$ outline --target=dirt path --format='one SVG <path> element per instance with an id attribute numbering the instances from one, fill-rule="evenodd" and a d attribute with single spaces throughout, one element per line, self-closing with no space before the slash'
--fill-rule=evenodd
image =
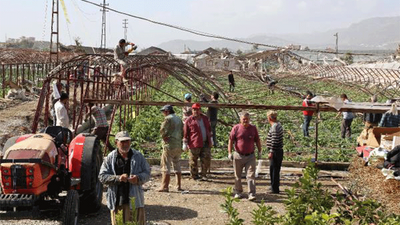
<path id="1" fill-rule="evenodd" d="M 220 206 L 225 200 L 221 194 L 221 190 L 234 185 L 233 168 L 226 168 L 217 170 L 213 170 L 209 181 L 196 181 L 189 179 L 187 168 L 184 168 L 184 173 L 182 185 L 186 192 L 178 192 L 173 190 L 175 179 L 173 176 L 170 186 L 171 191 L 168 193 L 160 193 L 156 191 L 160 183 L 160 173 L 159 166 L 152 166 L 152 176 L 151 181 L 145 184 L 145 199 L 147 219 L 151 224 L 225 224 L 227 221 L 227 215 L 221 212 L 222 208 Z M 37 101 L 6 101 L 2 100 L 0 110 L 0 149 L 8 138 L 17 135 L 21 135 L 29 132 L 35 111 Z M 257 208 L 257 204 L 263 200 L 275 210 L 279 213 L 285 213 L 283 201 L 287 198 L 283 190 L 281 194 L 272 194 L 268 193 L 269 187 L 269 182 L 268 168 L 264 167 L 262 171 L 261 177 L 257 179 L 257 201 L 251 202 L 245 198 L 233 205 L 239 210 L 239 217 L 244 219 L 246 224 L 250 224 L 251 218 L 251 211 Z M 42 225 L 59 224 L 59 215 L 52 213 L 42 213 L 41 219 L 16 219 L 6 220 L 3 214 L 0 213 L 0 224 L 35 224 Z M 110 214 L 106 204 L 105 192 L 103 194 L 103 205 L 98 213 L 87 215 L 81 215 L 79 224 L 89 225 L 96 224 L 110 224 Z M 282 168 L 281 177 L 281 190 L 289 188 L 297 181 L 301 173 L 301 168 Z M 328 188 L 334 187 L 332 182 L 322 176 L 320 181 Z M 243 180 L 244 193 L 247 193 L 247 187 L 244 177 Z M 342 176 L 347 176 L 343 172 Z"/>
<path id="2" fill-rule="evenodd" d="M 150 181 L 144 185 L 145 191 L 146 218 L 149 224 L 175 224 L 179 225 L 188 224 L 225 224 L 227 221 L 227 215 L 221 211 L 222 209 L 220 206 L 225 200 L 221 194 L 221 190 L 234 185 L 233 168 L 228 168 L 212 171 L 209 181 L 196 181 L 189 179 L 188 171 L 184 170 L 182 185 L 185 190 L 184 192 L 179 192 L 174 190 L 175 178 L 171 178 L 170 193 L 161 193 L 157 192 L 160 182 L 160 173 L 159 166 L 152 166 L 152 177 Z M 285 212 L 283 201 L 288 197 L 283 191 L 279 194 L 272 194 L 268 192 L 270 181 L 267 173 L 268 168 L 264 167 L 262 171 L 261 177 L 257 179 L 257 201 L 251 202 L 244 198 L 238 203 L 233 203 L 239 212 L 239 217 L 244 219 L 246 224 L 251 224 L 251 211 L 257 208 L 257 204 L 264 200 L 266 204 L 271 206 L 277 213 L 281 214 Z M 81 215 L 79 223 L 85 225 L 102 224 L 106 225 L 110 224 L 110 214 L 106 205 L 105 192 L 103 195 L 103 205 L 100 211 L 94 214 L 88 215 Z M 281 174 L 281 190 L 291 188 L 301 174 L 301 168 L 293 168 L 283 167 Z M 48 214 L 37 220 L 30 219 L 16 220 L 2 220 L 1 224 L 41 224 L 45 225 L 56 224 L 60 224 L 57 215 L 48 215 Z M 336 186 L 324 175 L 324 171 L 321 171 L 320 181 L 326 188 L 333 188 Z M 242 180 L 245 195 L 247 191 L 247 186 L 244 178 Z M 342 176 L 346 176 L 346 172 L 337 172 Z M 345 180 L 339 179 L 342 184 Z"/>
<path id="3" fill-rule="evenodd" d="M 37 101 L 31 101 L 9 100 L 3 100 L 2 98 L 1 102 L 0 117 L 0 152 L 4 144 L 8 138 L 19 135 L 25 134 L 30 132 L 30 130 L 36 109 Z"/>

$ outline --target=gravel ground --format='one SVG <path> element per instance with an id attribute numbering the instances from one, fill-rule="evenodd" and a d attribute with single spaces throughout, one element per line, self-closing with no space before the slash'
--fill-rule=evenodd
<path id="1" fill-rule="evenodd" d="M 225 224 L 227 221 L 227 215 L 221 212 L 220 204 L 224 203 L 224 198 L 221 194 L 221 190 L 234 185 L 233 169 L 229 168 L 213 170 L 209 181 L 196 181 L 189 179 L 187 168 L 183 168 L 183 174 L 182 187 L 186 190 L 183 192 L 178 192 L 173 189 L 175 181 L 174 177 L 171 178 L 170 193 L 160 193 L 156 191 L 160 183 L 160 173 L 159 166 L 152 166 L 152 178 L 144 187 L 146 191 L 145 196 L 146 212 L 148 224 Z M 25 134 L 29 131 L 35 111 L 36 105 L 36 101 L 19 102 L 2 100 L 0 106 L 0 150 L 7 139 L 12 136 Z M 272 194 L 268 193 L 269 185 L 268 167 L 264 167 L 261 174 L 261 177 L 257 179 L 257 200 L 253 203 L 244 198 L 238 203 L 233 204 L 238 209 L 239 217 L 245 219 L 245 224 L 250 224 L 251 218 L 251 211 L 257 208 L 257 204 L 263 200 L 275 210 L 279 213 L 285 213 L 283 202 L 286 198 L 286 194 Z M 7 224 L 52 225 L 59 224 L 60 217 L 57 213 L 51 212 L 45 212 L 41 213 L 39 219 L 32 219 L 32 212 L 24 213 L 17 212 L 18 217 L 13 218 L 3 212 L 0 212 L 0 224 L 9 225 Z M 103 205 L 97 213 L 80 215 L 79 224 L 90 225 L 99 224 L 110 225 L 110 213 L 106 206 L 105 193 L 103 193 Z M 283 167 L 281 174 L 281 190 L 291 187 L 297 180 L 301 173 L 301 168 L 287 168 Z M 335 186 L 331 181 L 326 178 L 321 181 L 328 188 L 334 188 Z M 244 192 L 247 192 L 247 186 L 244 178 L 243 180 Z M 346 176 L 345 172 L 340 176 Z"/>
<path id="2" fill-rule="evenodd" d="M 170 189 L 170 193 L 161 193 L 157 192 L 160 182 L 160 177 L 159 166 L 152 166 L 152 176 L 151 181 L 145 184 L 145 191 L 146 217 L 149 224 L 225 224 L 227 221 L 227 215 L 221 212 L 220 204 L 224 203 L 224 198 L 221 194 L 221 190 L 234 185 L 233 172 L 231 168 L 221 169 L 218 171 L 212 171 L 209 181 L 196 181 L 189 179 L 188 173 L 184 171 L 182 185 L 185 190 L 184 192 L 174 191 L 175 177 L 171 177 Z M 269 183 L 267 168 L 263 168 L 263 172 L 261 177 L 257 179 L 257 201 L 251 202 L 244 198 L 238 203 L 233 204 L 238 209 L 239 217 L 244 219 L 246 224 L 250 224 L 251 218 L 251 211 L 257 208 L 257 204 L 263 200 L 280 214 L 285 212 L 283 201 L 287 198 L 284 192 L 280 194 L 272 194 L 268 193 Z M 79 224 L 89 225 L 96 224 L 102 224 L 106 225 L 111 224 L 109 211 L 106 206 L 105 193 L 103 194 L 103 205 L 99 212 L 92 214 L 80 215 Z M 45 214 L 39 219 L 18 219 L 6 220 L 5 217 L 1 218 L 5 214 L 0 214 L 1 224 L 28 224 L 41 225 L 60 224 L 58 215 L 51 214 Z M 301 168 L 289 168 L 282 168 L 281 190 L 289 188 L 296 182 L 301 173 Z M 324 186 L 331 188 L 335 186 L 327 179 L 321 179 Z M 247 190 L 247 186 L 243 178 L 244 194 Z"/>

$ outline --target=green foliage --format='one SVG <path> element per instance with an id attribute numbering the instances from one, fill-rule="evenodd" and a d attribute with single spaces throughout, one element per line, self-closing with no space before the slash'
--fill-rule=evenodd
<path id="1" fill-rule="evenodd" d="M 239 214 L 237 209 L 233 207 L 233 202 L 238 202 L 241 200 L 232 197 L 232 187 L 228 187 L 227 189 L 223 190 L 223 192 L 222 192 L 225 197 L 225 203 L 221 204 L 220 206 L 222 207 L 223 211 L 224 212 L 228 214 L 229 222 L 226 224 L 231 225 L 240 225 L 244 223 L 244 220 L 238 217 Z"/>
<path id="2" fill-rule="evenodd" d="M 400 216 L 386 213 L 384 208 L 380 204 L 373 200 L 352 200 L 337 195 L 335 199 L 328 191 L 322 189 L 321 183 L 317 182 L 319 170 L 316 168 L 314 163 L 310 163 L 303 171 L 303 175 L 291 190 L 285 190 L 289 198 L 285 202 L 286 213 L 278 216 L 271 206 L 265 205 L 263 201 L 251 213 L 253 218 L 252 223 L 259 225 L 272 225 L 276 224 L 291 225 L 330 225 L 343 224 L 347 225 L 360 224 L 368 224 L 391 225 L 400 224 Z M 230 221 L 228 224 L 238 224 L 233 222 L 239 222 L 237 209 L 232 206 L 232 189 L 228 188 L 223 192 L 225 197 L 225 204 L 221 204 L 222 210 L 228 214 Z"/>
<path id="3" fill-rule="evenodd" d="M 137 213 L 135 205 L 135 198 L 133 197 L 131 197 L 130 200 L 132 208 L 132 210 L 131 215 L 134 220 L 135 221 L 127 221 L 125 224 L 123 221 L 123 212 L 121 209 L 116 215 L 116 224 L 119 225 L 136 225 L 140 224 L 136 221 L 137 215 Z"/>
<path id="4" fill-rule="evenodd" d="M 351 203 L 349 208 L 342 204 L 339 205 L 337 210 L 341 217 L 336 218 L 336 223 L 344 223 L 348 221 L 358 224 L 400 224 L 400 216 L 395 215 L 386 213 L 382 205 L 374 200 L 368 199 L 362 201 L 355 199 L 352 204 Z M 338 196 L 337 197 L 340 202 L 345 202 L 348 200 Z"/>
<path id="5" fill-rule="evenodd" d="M 349 52 L 348 52 L 344 55 L 345 56 L 340 58 L 347 63 L 349 65 L 353 63 L 354 62 L 353 55 Z"/>
<path id="6" fill-rule="evenodd" d="M 314 139 L 316 115 L 311 122 L 310 133 L 311 137 L 304 137 L 301 126 L 303 122 L 303 113 L 298 111 L 278 111 L 278 118 L 285 130 L 284 143 L 285 160 L 304 161 L 315 156 L 315 146 L 318 145 L 318 161 L 341 161 L 348 162 L 353 156 L 356 145 L 356 138 L 362 130 L 363 124 L 361 117 L 356 117 L 352 124 L 352 140 L 340 139 L 340 128 L 341 118 L 336 118 L 336 113 L 330 112 L 322 112 L 318 127 L 318 142 Z M 127 127 L 133 136 L 134 147 L 145 153 L 147 157 L 160 157 L 161 151 L 161 138 L 159 134 L 159 130 L 163 117 L 156 106 L 141 107 L 135 119 L 127 122 Z M 235 76 L 236 88 L 235 93 L 229 93 L 233 102 L 241 103 L 250 102 L 254 104 L 269 105 L 301 105 L 303 99 L 281 91 L 275 91 L 275 94 L 267 94 L 268 89 L 265 84 L 258 81 L 254 81 Z M 324 80 L 315 81 L 306 77 L 292 77 L 279 79 L 278 86 L 302 93 L 309 90 L 318 95 L 323 94 L 330 96 L 338 96 L 342 93 L 346 93 L 353 101 L 364 101 L 369 99 L 369 95 L 357 89 L 330 81 Z M 220 108 L 218 114 L 218 119 L 229 125 L 217 124 L 217 132 L 218 148 L 212 148 L 213 159 L 227 158 L 227 147 L 229 135 L 233 125 L 238 124 L 239 120 L 232 109 Z M 257 126 L 262 142 L 262 146 L 265 153 L 265 142 L 269 127 L 266 115 L 266 111 L 249 109 L 251 116 L 251 123 Z M 169 77 L 163 84 L 161 89 L 171 95 L 183 99 L 184 94 L 190 92 L 186 87 L 173 77 Z M 161 92 L 155 92 L 151 96 L 152 101 L 177 101 Z M 229 89 L 226 76 L 215 75 L 215 81 L 220 84 L 221 88 L 227 91 Z M 116 117 L 113 131 L 119 130 L 119 118 Z M 176 114 L 181 117 L 182 112 L 180 107 L 174 107 Z M 193 102 L 198 101 L 197 96 L 193 95 Z M 203 114 L 207 108 L 203 108 Z"/>
<path id="7" fill-rule="evenodd" d="M 325 190 L 322 189 L 322 184 L 317 181 L 319 171 L 312 162 L 303 171 L 303 175 L 291 190 L 285 190 L 288 195 L 288 199 L 284 201 L 287 212 L 283 219 L 285 224 L 305 224 L 305 218 L 307 215 L 311 215 L 315 212 L 318 214 L 325 214 L 329 215 L 331 209 L 334 205 L 334 201 L 330 194 Z M 314 215 L 314 217 L 307 217 L 311 219 L 318 215 Z"/>
<path id="8" fill-rule="evenodd" d="M 271 206 L 265 205 L 263 200 L 262 199 L 261 204 L 257 204 L 258 208 L 253 210 L 251 214 L 252 214 L 252 219 L 253 217 L 252 223 L 258 225 L 272 225 L 277 224 L 281 221 L 280 217 L 276 217 L 276 211 L 273 210 Z"/>
<path id="9" fill-rule="evenodd" d="M 333 223 L 335 218 L 339 216 L 339 214 L 335 213 L 330 215 L 323 213 L 321 214 L 316 211 L 309 215 L 305 216 L 304 220 L 305 224 L 310 225 L 322 225 L 331 224 Z"/>

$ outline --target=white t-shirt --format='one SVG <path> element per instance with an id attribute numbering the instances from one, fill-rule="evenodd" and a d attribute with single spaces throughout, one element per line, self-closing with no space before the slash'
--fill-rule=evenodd
<path id="1" fill-rule="evenodd" d="M 55 108 L 56 120 L 56 126 L 61 126 L 67 128 L 69 128 L 69 119 L 67 110 L 63 103 L 61 101 L 57 101 L 54 107 Z"/>

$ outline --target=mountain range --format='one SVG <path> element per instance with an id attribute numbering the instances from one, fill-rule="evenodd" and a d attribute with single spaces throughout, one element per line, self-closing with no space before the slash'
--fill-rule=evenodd
<path id="1" fill-rule="evenodd" d="M 338 42 L 339 50 L 396 50 L 400 41 L 400 16 L 395 17 L 381 17 L 365 19 L 357 23 L 353 23 L 349 27 L 345 28 L 332 29 L 324 32 L 320 32 L 297 34 L 280 34 L 270 35 L 264 34 L 251 36 L 246 38 L 235 38 L 241 40 L 277 46 L 286 46 L 292 44 L 306 46 L 312 49 L 318 49 L 335 48 L 335 39 L 334 34 L 338 32 Z M 227 48 L 232 51 L 236 51 L 239 49 L 243 51 L 249 50 L 253 47 L 250 45 L 236 42 L 221 40 L 203 41 L 185 40 L 173 40 L 162 43 L 156 47 L 158 47 L 173 53 L 179 53 L 184 51 L 184 45 L 193 51 L 200 51 L 209 47 L 218 48 Z"/>

